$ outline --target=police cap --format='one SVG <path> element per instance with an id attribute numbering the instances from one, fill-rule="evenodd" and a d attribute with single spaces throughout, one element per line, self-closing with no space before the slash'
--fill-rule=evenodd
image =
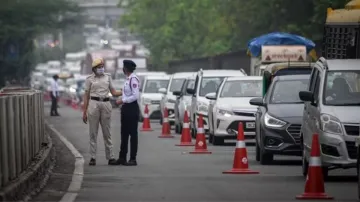
<path id="1" fill-rule="evenodd" d="M 102 65 L 101 66 L 105 65 L 104 64 L 104 60 L 102 58 L 98 58 L 94 60 L 93 60 L 92 64 L 92 68 Z"/>
<path id="2" fill-rule="evenodd" d="M 123 60 L 123 67 L 131 71 L 134 71 L 136 68 L 136 64 L 131 60 Z"/>

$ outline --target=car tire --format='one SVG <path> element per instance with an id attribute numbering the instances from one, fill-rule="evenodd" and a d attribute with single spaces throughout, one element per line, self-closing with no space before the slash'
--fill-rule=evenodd
<path id="1" fill-rule="evenodd" d="M 263 165 L 268 165 L 272 163 L 273 159 L 273 154 L 264 152 L 265 151 L 262 151 L 261 147 L 260 150 L 260 164 Z"/>
<path id="2" fill-rule="evenodd" d="M 213 134 L 213 138 L 212 142 L 214 143 L 211 143 L 215 146 L 220 145 L 224 145 L 224 138 L 222 137 L 218 137 L 214 135 Z"/>
<path id="3" fill-rule="evenodd" d="M 176 134 L 180 134 L 180 129 L 179 124 L 175 124 L 175 132 Z"/>
<path id="4" fill-rule="evenodd" d="M 302 156 L 302 175 L 305 177 L 307 177 L 309 164 L 306 158 L 305 151 L 303 147 Z"/>
<path id="5" fill-rule="evenodd" d="M 323 165 L 322 170 L 322 172 L 324 181 L 327 181 L 329 177 L 329 168 L 328 167 L 324 167 Z"/>
<path id="6" fill-rule="evenodd" d="M 211 134 L 209 134 L 208 141 L 209 143 L 213 144 L 213 142 L 214 136 Z"/>
<path id="7" fill-rule="evenodd" d="M 260 148 L 256 140 L 255 142 L 256 146 L 255 144 L 256 148 L 256 161 L 259 162 L 260 160 Z"/>
<path id="8" fill-rule="evenodd" d="M 360 174 L 359 176 L 360 171 L 360 167 L 358 164 L 357 169 L 357 174 L 358 172 L 357 177 L 357 179 L 358 183 L 357 181 L 358 186 L 357 184 L 358 190 L 358 199 L 360 199 Z"/>
<path id="9" fill-rule="evenodd" d="M 159 122 L 160 126 L 161 125 L 163 124 L 163 120 L 162 117 L 160 117 Z"/>

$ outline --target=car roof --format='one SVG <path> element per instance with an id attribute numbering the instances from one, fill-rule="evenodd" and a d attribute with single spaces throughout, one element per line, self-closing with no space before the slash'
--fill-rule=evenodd
<path id="1" fill-rule="evenodd" d="M 239 70 L 226 70 L 220 69 L 222 70 L 202 70 L 203 72 L 203 77 L 212 77 L 217 76 L 221 77 L 232 76 L 247 76 L 244 73 Z"/>
<path id="2" fill-rule="evenodd" d="M 283 80 L 287 81 L 296 80 L 301 80 L 310 79 L 310 75 L 308 74 L 306 75 L 290 75 L 276 76 L 274 79 L 274 81 L 279 81 L 277 80 L 285 81 Z"/>
<path id="3" fill-rule="evenodd" d="M 327 65 L 329 70 L 360 70 L 360 59 L 326 59 Z"/>
<path id="4" fill-rule="evenodd" d="M 170 78 L 170 76 L 168 75 L 160 75 L 154 76 L 156 75 L 152 75 L 150 76 L 146 76 L 146 80 L 169 80 Z"/>
<path id="5" fill-rule="evenodd" d="M 262 77 L 260 76 L 235 76 L 233 77 L 229 77 L 228 76 L 227 81 L 232 81 L 247 80 L 262 80 Z"/>
<path id="6" fill-rule="evenodd" d="M 196 76 L 196 72 L 180 72 L 178 73 L 174 73 L 172 76 L 172 78 L 185 78 L 183 79 L 193 76 L 195 77 Z"/>

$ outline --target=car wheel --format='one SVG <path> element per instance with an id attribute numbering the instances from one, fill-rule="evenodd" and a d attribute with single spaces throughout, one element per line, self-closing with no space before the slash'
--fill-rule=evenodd
<path id="1" fill-rule="evenodd" d="M 161 116 L 159 120 L 160 125 L 162 125 L 163 124 L 163 120 Z"/>
<path id="2" fill-rule="evenodd" d="M 357 169 L 358 176 L 357 174 L 358 182 L 358 199 L 360 199 L 360 174 L 359 176 L 360 171 L 360 167 L 358 164 Z"/>
<path id="3" fill-rule="evenodd" d="M 325 182 L 326 181 L 327 181 L 329 177 L 329 168 L 327 167 L 322 167 L 323 178 Z"/>
<path id="4" fill-rule="evenodd" d="M 224 138 L 222 137 L 217 137 L 214 135 L 213 134 L 213 138 L 212 142 L 213 140 L 213 145 L 216 145 L 214 146 L 219 145 L 223 145 L 224 143 Z"/>
<path id="5" fill-rule="evenodd" d="M 262 165 L 266 165 L 270 164 L 273 160 L 273 154 L 264 152 L 265 151 L 262 151 L 261 147 L 260 150 L 260 164 Z"/>
<path id="6" fill-rule="evenodd" d="M 306 153 L 304 148 L 303 146 L 302 157 L 302 175 L 305 177 L 307 177 L 309 164 L 306 158 L 306 154 L 304 153 Z"/>
<path id="7" fill-rule="evenodd" d="M 177 124 L 175 124 L 175 132 L 176 134 L 180 134 L 179 129 L 179 125 Z"/>
<path id="8" fill-rule="evenodd" d="M 255 141 L 256 147 L 256 161 L 260 161 L 260 148 L 257 142 L 258 141 Z"/>
<path id="9" fill-rule="evenodd" d="M 213 140 L 214 136 L 211 134 L 209 134 L 208 141 L 209 143 L 213 144 Z"/>

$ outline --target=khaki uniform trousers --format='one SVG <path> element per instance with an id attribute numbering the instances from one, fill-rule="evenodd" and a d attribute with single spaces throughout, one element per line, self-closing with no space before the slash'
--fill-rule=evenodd
<path id="1" fill-rule="evenodd" d="M 88 113 L 88 117 L 90 136 L 90 152 L 91 158 L 92 158 L 96 159 L 97 145 L 97 140 L 99 125 L 100 123 L 102 130 L 104 142 L 106 158 L 107 160 L 112 159 L 114 158 L 113 149 L 113 145 L 111 137 L 110 128 L 111 130 L 111 121 L 112 107 L 110 102 L 104 102 L 92 100 L 89 100 Z"/>

